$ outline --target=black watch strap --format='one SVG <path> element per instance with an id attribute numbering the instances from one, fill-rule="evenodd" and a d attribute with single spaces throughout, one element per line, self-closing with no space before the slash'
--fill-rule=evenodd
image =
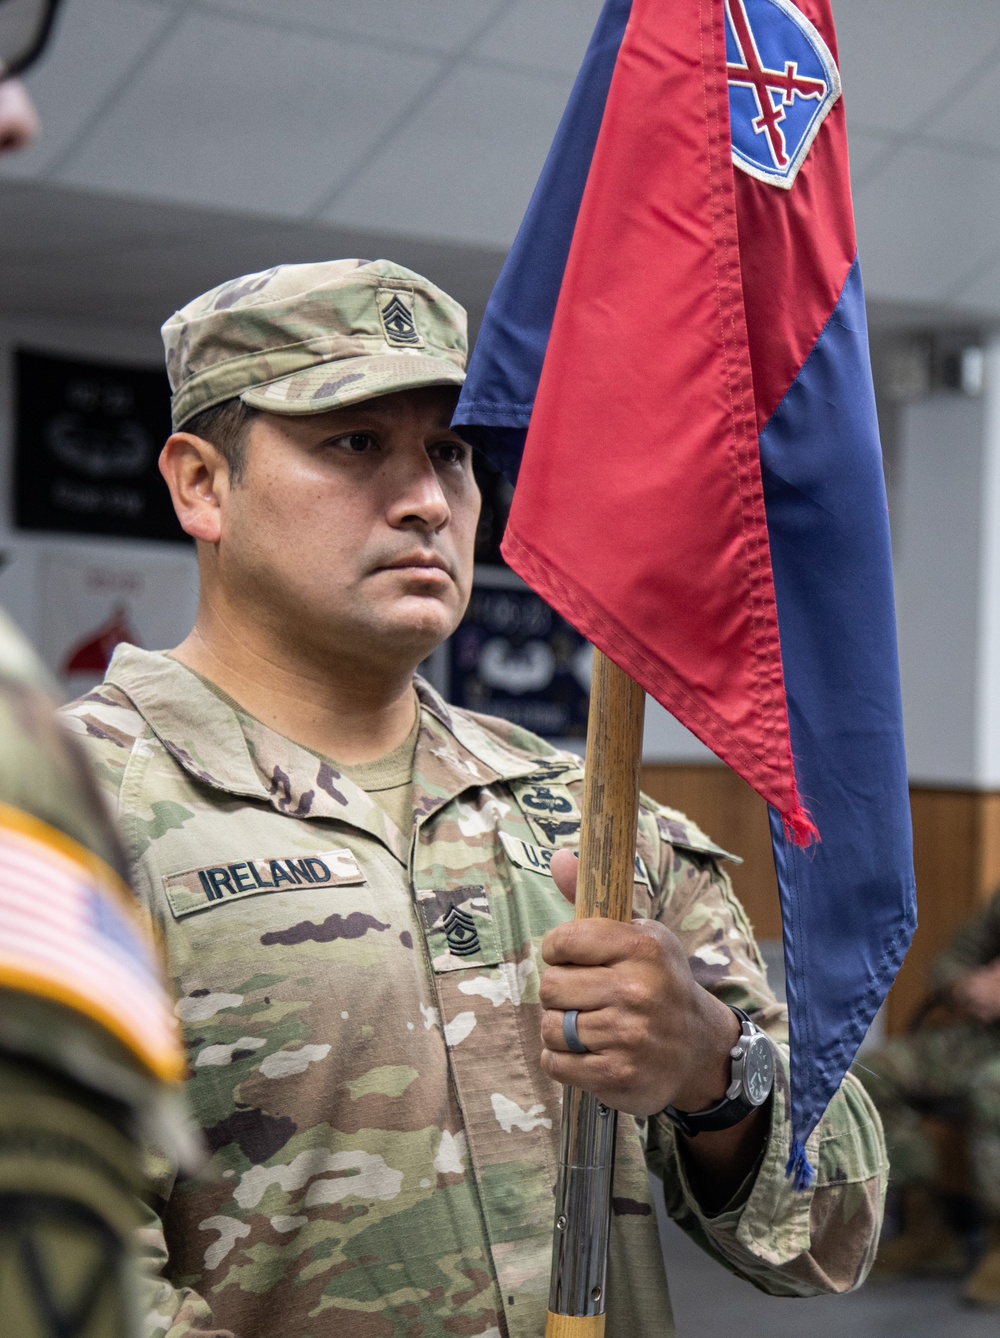
<path id="1" fill-rule="evenodd" d="M 744 1119 L 756 1108 L 741 1098 L 724 1098 L 720 1102 L 704 1111 L 693 1113 L 682 1112 L 671 1106 L 665 1107 L 662 1113 L 668 1118 L 688 1137 L 693 1137 L 702 1132 L 711 1132 L 730 1128 Z"/>
<path id="2" fill-rule="evenodd" d="M 758 1108 L 740 1096 L 731 1098 L 727 1095 L 713 1106 L 702 1111 L 691 1113 L 681 1111 L 668 1104 L 661 1112 L 669 1119 L 688 1137 L 693 1137 L 702 1132 L 713 1132 L 733 1127 Z M 734 1014 L 744 1023 L 752 1023 L 747 1012 L 729 1004 Z"/>

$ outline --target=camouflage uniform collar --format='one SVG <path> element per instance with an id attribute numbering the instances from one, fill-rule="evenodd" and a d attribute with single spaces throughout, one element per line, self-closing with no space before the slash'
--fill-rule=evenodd
<path id="1" fill-rule="evenodd" d="M 292 818 L 336 819 L 372 834 L 404 863 L 409 858 L 404 838 L 378 803 L 316 753 L 282 736 L 213 691 L 201 678 L 168 655 L 123 644 L 116 649 L 105 678 L 129 698 L 170 755 L 193 779 L 225 793 L 268 803 Z M 503 722 L 486 721 L 451 707 L 419 676 L 415 683 L 421 714 L 413 777 L 415 819 L 418 824 L 468 788 L 531 774 L 546 759 L 527 747 L 503 738 Z"/>
<path id="2" fill-rule="evenodd" d="M 502 739 L 500 732 L 506 724 L 498 719 L 480 717 L 448 704 L 428 682 L 418 675 L 413 680 L 426 725 L 428 715 L 443 728 L 442 740 L 449 755 L 441 759 L 450 762 L 456 767 L 456 778 L 466 777 L 464 788 L 468 788 L 470 774 L 479 783 L 487 784 L 529 775 L 550 758 L 540 755 L 539 740 L 531 737 L 532 749 Z M 543 744 L 544 753 L 556 756 L 556 750 Z M 479 765 L 474 772 L 469 765 L 470 755 Z M 420 745 L 418 741 L 418 761 L 420 757 Z"/>
<path id="3" fill-rule="evenodd" d="M 530 750 L 510 744 L 501 737 L 506 722 L 476 717 L 450 705 L 424 680 L 417 675 L 415 685 L 421 712 L 421 725 L 414 762 L 413 793 L 415 827 L 419 826 L 453 799 L 468 790 L 531 774 L 540 764 L 537 747 Z"/>
<path id="4" fill-rule="evenodd" d="M 116 649 L 105 679 L 128 696 L 165 749 L 192 778 L 219 791 L 270 804 L 279 812 L 296 819 L 331 819 L 344 822 L 375 837 L 405 864 L 408 854 L 404 838 L 379 805 L 320 756 L 264 725 L 209 687 L 199 676 L 163 652 L 148 652 L 124 643 Z"/>
<path id="5" fill-rule="evenodd" d="M 256 799 L 267 791 L 253 763 L 235 711 L 207 687 L 198 676 L 165 653 L 146 651 L 124 642 L 115 649 L 104 681 L 120 689 L 131 701 L 168 752 L 194 778 L 217 789 Z"/>

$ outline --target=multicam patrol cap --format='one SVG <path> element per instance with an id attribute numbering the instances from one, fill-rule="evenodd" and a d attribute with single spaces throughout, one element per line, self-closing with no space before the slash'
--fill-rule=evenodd
<path id="1" fill-rule="evenodd" d="M 172 397 L 172 414 L 175 431 L 204 410 L 238 396 L 248 406 L 278 414 L 312 414 L 356 403 L 372 397 L 421 386 L 462 384 L 467 354 L 466 313 L 458 303 L 422 276 L 388 261 L 345 260 L 280 266 L 224 283 L 178 310 L 162 327 Z"/>

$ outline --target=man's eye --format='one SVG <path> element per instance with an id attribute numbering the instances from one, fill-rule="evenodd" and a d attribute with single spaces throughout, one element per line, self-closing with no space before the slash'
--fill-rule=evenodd
<path id="1" fill-rule="evenodd" d="M 462 442 L 441 442 L 436 448 L 436 454 L 441 461 L 448 464 L 462 464 L 466 458 L 468 449 Z"/>
<path id="2" fill-rule="evenodd" d="M 374 444 L 374 439 L 370 433 L 358 432 L 345 435 L 337 440 L 335 444 L 341 446 L 354 453 L 363 453 L 371 449 Z"/>

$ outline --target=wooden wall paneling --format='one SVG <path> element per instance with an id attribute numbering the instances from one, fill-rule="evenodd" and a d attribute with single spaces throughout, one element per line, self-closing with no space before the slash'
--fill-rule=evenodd
<path id="1" fill-rule="evenodd" d="M 989 900 L 1000 881 L 1000 795 L 990 792 L 910 787 L 918 909 L 918 927 L 909 953 L 888 999 L 888 1026 L 891 1033 L 901 1032 L 930 990 L 930 974 L 935 957 L 946 947 L 957 927 Z"/>
<path id="2" fill-rule="evenodd" d="M 910 795 L 914 834 L 914 858 L 918 903 L 918 928 L 909 952 L 888 1000 L 888 1030 L 893 1033 L 901 1032 L 929 992 L 931 965 L 958 925 L 970 915 L 975 902 L 978 879 L 978 823 L 974 798 L 968 792 L 913 788 Z"/>
<path id="3" fill-rule="evenodd" d="M 909 954 L 888 999 L 888 1032 L 901 1033 L 928 993 L 933 959 L 946 947 L 956 928 L 988 901 L 1000 883 L 1000 793 L 911 787 L 919 925 Z M 647 765 L 642 772 L 642 789 L 656 800 L 686 813 L 723 847 L 744 858 L 744 865 L 728 865 L 733 884 L 760 939 L 781 938 L 780 912 L 765 803 L 746 784 L 725 767 L 712 765 Z"/>
<path id="4" fill-rule="evenodd" d="M 1000 885 L 1000 794 L 992 792 L 978 794 L 980 809 L 980 846 L 979 877 L 977 885 L 977 902 L 983 906 L 991 899 L 994 892 Z"/>

